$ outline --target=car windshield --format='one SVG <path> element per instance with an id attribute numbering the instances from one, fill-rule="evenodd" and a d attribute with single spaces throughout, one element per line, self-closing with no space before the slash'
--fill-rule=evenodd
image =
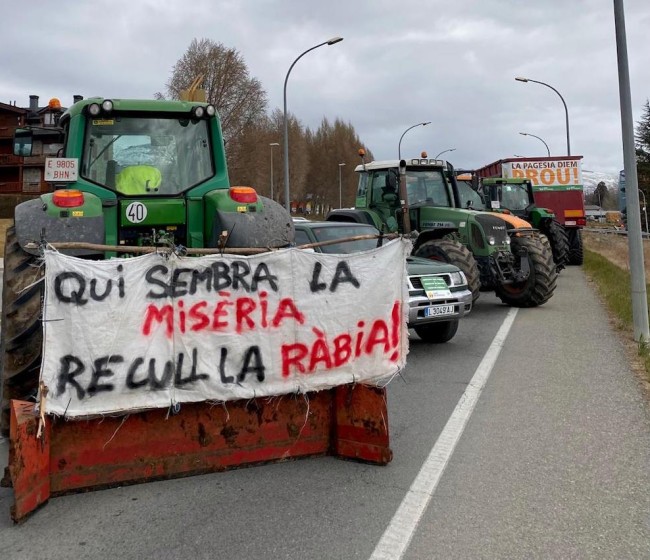
<path id="1" fill-rule="evenodd" d="M 109 118 L 88 120 L 81 169 L 82 177 L 125 195 L 172 195 L 180 193 L 204 181 L 214 175 L 207 120 L 121 116 L 116 115 Z"/>
<path id="2" fill-rule="evenodd" d="M 349 226 L 333 227 L 313 227 L 312 231 L 318 242 L 329 241 L 365 235 L 378 235 L 379 231 L 371 227 L 361 227 L 350 224 Z M 373 249 L 377 247 L 378 239 L 362 239 L 323 246 L 319 248 L 323 253 L 338 254 L 348 254 Z"/>
<path id="3" fill-rule="evenodd" d="M 528 192 L 524 185 L 517 185 L 503 184 L 499 190 L 499 198 L 501 207 L 514 211 L 523 210 L 529 205 Z"/>
<path id="4" fill-rule="evenodd" d="M 429 206 L 450 207 L 453 205 L 449 195 L 449 190 L 442 169 L 426 170 L 407 169 L 406 174 L 406 182 L 408 201 L 409 206 L 424 204 Z"/>

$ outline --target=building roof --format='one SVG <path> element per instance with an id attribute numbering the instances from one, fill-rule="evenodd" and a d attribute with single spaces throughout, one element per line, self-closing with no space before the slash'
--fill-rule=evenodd
<path id="1" fill-rule="evenodd" d="M 1 102 L 0 103 L 0 111 L 9 111 L 17 113 L 23 115 L 27 113 L 28 113 L 28 109 Z"/>

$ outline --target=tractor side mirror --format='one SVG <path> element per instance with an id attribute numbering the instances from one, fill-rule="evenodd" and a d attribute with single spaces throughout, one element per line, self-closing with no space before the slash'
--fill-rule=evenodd
<path id="1" fill-rule="evenodd" d="M 13 141 L 13 154 L 17 156 L 28 157 L 32 155 L 33 139 L 33 132 L 29 129 L 16 129 Z"/>

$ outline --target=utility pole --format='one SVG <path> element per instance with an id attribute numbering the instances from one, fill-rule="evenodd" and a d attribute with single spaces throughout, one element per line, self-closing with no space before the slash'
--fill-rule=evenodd
<path id="1" fill-rule="evenodd" d="M 648 342 L 650 338 L 644 262 L 643 244 L 641 228 L 638 181 L 635 152 L 634 129 L 631 100 L 629 68 L 628 61 L 623 0 L 614 0 L 614 8 L 621 112 L 623 148 L 626 183 L 629 257 L 631 276 L 631 291 L 634 331 L 634 339 L 638 342 Z"/>

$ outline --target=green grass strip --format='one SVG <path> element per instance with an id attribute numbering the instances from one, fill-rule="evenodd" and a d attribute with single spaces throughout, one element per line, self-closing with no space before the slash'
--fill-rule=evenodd
<path id="1" fill-rule="evenodd" d="M 584 270 L 594 281 L 608 308 L 619 320 L 619 324 L 623 330 L 633 336 L 633 322 L 631 292 L 631 278 L 629 272 L 620 268 L 599 254 L 585 249 L 584 254 Z M 642 341 L 639 345 L 639 354 L 644 364 L 647 378 L 650 382 L 650 347 L 647 341 Z M 650 294 L 650 289 L 646 285 L 647 294 Z"/>

